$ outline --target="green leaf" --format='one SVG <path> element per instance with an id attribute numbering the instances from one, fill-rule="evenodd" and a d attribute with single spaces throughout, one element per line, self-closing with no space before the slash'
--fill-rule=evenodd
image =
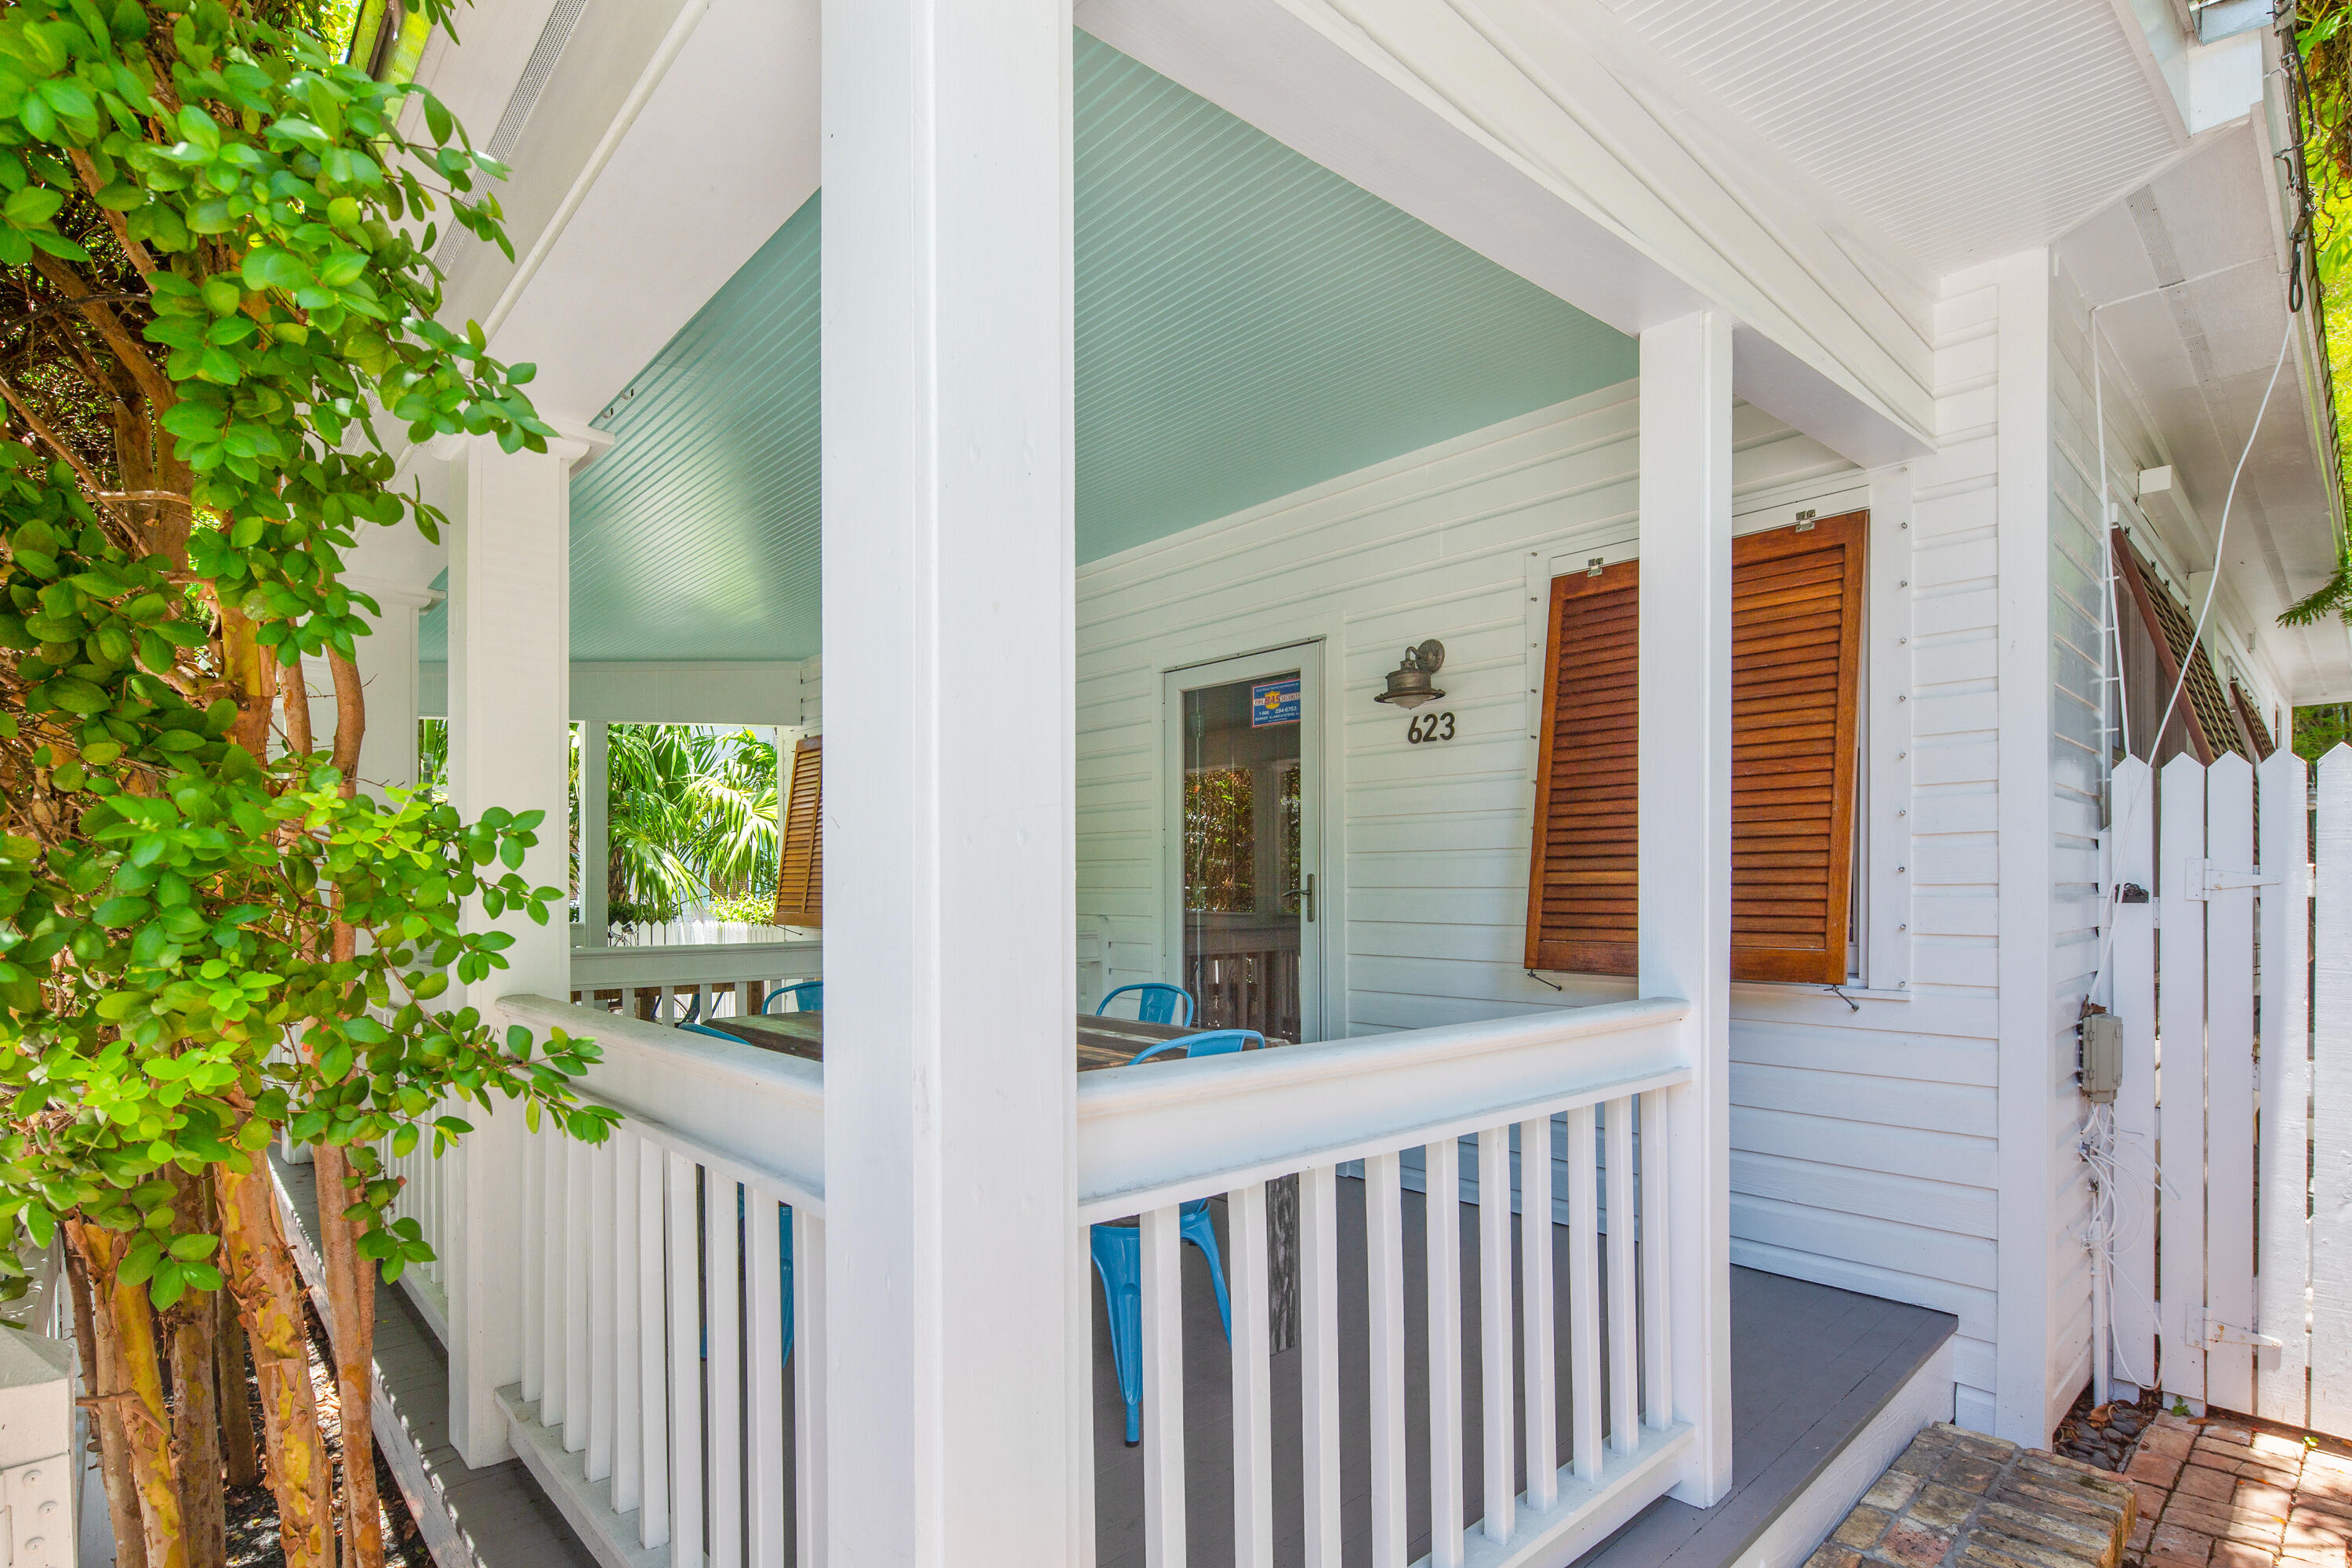
<path id="1" fill-rule="evenodd" d="M 27 228 L 47 225 L 64 205 L 65 193 L 46 186 L 29 185 L 12 193 L 0 206 L 0 213 L 13 225 Z"/>

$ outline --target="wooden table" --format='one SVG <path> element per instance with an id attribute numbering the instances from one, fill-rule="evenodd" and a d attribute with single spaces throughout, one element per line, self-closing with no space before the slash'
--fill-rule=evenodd
<path id="1" fill-rule="evenodd" d="M 1202 1029 L 1084 1014 L 1074 1018 L 1075 1070 L 1085 1072 L 1128 1065 L 1134 1056 L 1154 1045 L 1207 1032 Z M 824 1012 L 814 1011 L 720 1017 L 701 1020 L 709 1026 L 758 1046 L 818 1062 L 823 1060 Z M 1184 1059 L 1178 1053 L 1170 1052 L 1143 1065 Z M 1292 1044 L 1286 1040 L 1268 1038 L 1267 1048 Z"/>
<path id="2" fill-rule="evenodd" d="M 1292 1349 L 1297 1342 L 1299 1300 L 1297 1274 L 1298 1199 L 1296 1175 L 1266 1183 L 1268 1242 L 1270 1339 L 1276 1351 Z M 1075 1070 L 1084 1072 L 1129 1065 L 1132 1057 L 1156 1044 L 1208 1031 L 1081 1013 L 1074 1020 Z M 706 1026 L 762 1047 L 821 1063 L 824 1058 L 824 1011 L 706 1018 Z M 1141 1065 L 1148 1067 L 1184 1058 L 1171 1051 Z M 1268 1037 L 1266 1048 L 1288 1045 L 1290 1041 Z"/>

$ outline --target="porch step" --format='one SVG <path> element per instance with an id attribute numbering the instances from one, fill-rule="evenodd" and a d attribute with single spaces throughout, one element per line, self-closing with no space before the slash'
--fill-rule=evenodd
<path id="1" fill-rule="evenodd" d="M 378 1284 L 373 1426 L 375 1439 L 438 1568 L 597 1568 L 595 1560 L 540 1488 L 520 1458 L 478 1468 L 467 1467 L 446 1440 L 448 1396 L 446 1354 L 436 1331 L 403 1289 Z M 319 1252 L 314 1168 L 309 1163 L 284 1163 L 273 1150 L 271 1158 L 281 1205 L 299 1265 L 324 1322 L 327 1314 Z"/>
<path id="2" fill-rule="evenodd" d="M 2134 1529 L 2137 1498 L 2132 1483 L 2083 1463 L 1938 1423 L 1922 1430 L 1809 1560 L 1806 1568 L 2016 1568 L 2028 1563 L 2056 1568 L 2118 1568 Z"/>
<path id="3" fill-rule="evenodd" d="M 1722 1501 L 1705 1510 L 1664 1498 L 1581 1562 L 1579 1568 L 1790 1568 L 1829 1533 L 1924 1426 L 1951 1419 L 1955 1387 L 1950 1343 L 1958 1321 L 1947 1314 L 1737 1267 L 1731 1289 L 1734 1454 L 1733 1489 Z"/>

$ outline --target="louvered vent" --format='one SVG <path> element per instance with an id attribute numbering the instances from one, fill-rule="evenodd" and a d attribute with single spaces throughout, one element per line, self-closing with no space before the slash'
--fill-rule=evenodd
<path id="1" fill-rule="evenodd" d="M 557 0 L 484 151 L 502 162 L 509 157 L 554 70 L 585 6 L 586 0 Z M 445 273 L 454 276 L 459 265 L 485 244 L 469 232 L 452 223 L 441 238 L 435 258 Z"/>

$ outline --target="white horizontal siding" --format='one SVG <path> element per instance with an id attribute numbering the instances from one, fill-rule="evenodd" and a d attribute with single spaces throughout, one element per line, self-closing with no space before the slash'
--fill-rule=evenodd
<path id="1" fill-rule="evenodd" d="M 1549 574 L 1630 553 L 1636 533 L 1636 388 L 1628 384 L 1498 426 L 1082 569 L 1078 580 L 1079 910 L 1112 933 L 1110 984 L 1163 977 L 1159 794 L 1161 670 L 1321 634 L 1333 637 L 1324 721 L 1340 726 L 1327 864 L 1344 874 L 1322 902 L 1336 928 L 1333 1035 L 1377 1032 L 1626 996 L 1628 981 L 1554 975 L 1560 991 L 1522 971 L 1542 600 Z M 1910 546 L 1915 563 L 1873 603 L 1874 634 L 1909 616 L 1908 638 L 1890 665 L 1908 720 L 1911 787 L 1871 858 L 1905 892 L 1884 929 L 1902 931 L 1901 992 L 1862 994 L 1857 1009 L 1817 988 L 1741 984 L 1734 992 L 1733 1232 L 1736 1261 L 1945 1310 L 1959 1317 L 1964 1411 L 1992 1388 L 1995 1142 L 1992 801 L 1995 784 L 1993 500 L 1990 439 L 1967 427 L 1944 454 L 1914 466 L 1911 527 L 1880 547 Z M 1737 414 L 1736 505 L 1743 528 L 1785 524 L 1800 506 L 1867 504 L 1866 477 L 1759 410 Z M 1404 646 L 1433 637 L 1447 645 L 1443 685 L 1462 738 L 1446 746 L 1408 746 L 1404 716 L 1370 700 Z M 1948 305 L 1938 363 L 1956 388 L 1947 412 L 1990 419 L 1990 316 Z"/>

